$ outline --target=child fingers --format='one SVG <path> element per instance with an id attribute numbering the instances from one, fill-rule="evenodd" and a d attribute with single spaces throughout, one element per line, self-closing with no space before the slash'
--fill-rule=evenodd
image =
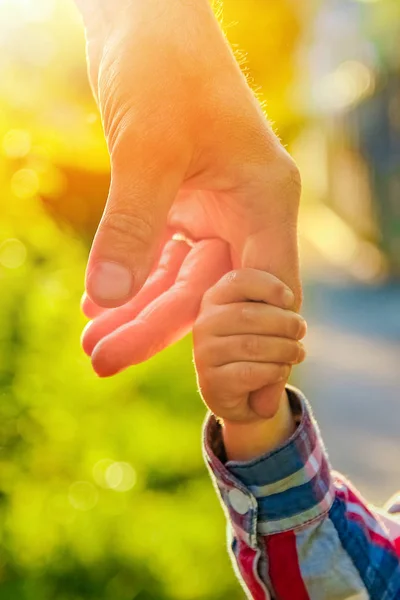
<path id="1" fill-rule="evenodd" d="M 306 354 L 303 345 L 297 341 L 285 338 L 247 334 L 224 337 L 215 337 L 203 348 L 197 348 L 196 353 L 198 360 L 205 364 L 209 364 L 215 366 L 222 366 L 230 363 L 245 362 L 293 364 L 300 364 L 305 358 Z"/>
<path id="2" fill-rule="evenodd" d="M 224 336 L 247 334 L 269 335 L 299 340 L 305 336 L 307 328 L 305 320 L 297 313 L 261 303 L 253 302 L 243 302 L 221 306 L 215 306 L 209 312 L 205 311 L 201 314 L 196 323 L 194 333 L 203 333 L 207 335 Z"/>
<path id="3" fill-rule="evenodd" d="M 286 381 L 289 376 L 291 368 L 289 365 L 279 364 L 250 362 L 245 361 L 228 364 L 218 367 L 214 367 L 204 370 L 200 381 L 200 385 L 203 393 L 212 398 L 231 399 L 233 403 L 236 399 L 242 399 L 250 393 L 266 386 L 272 385 L 281 382 Z"/>
<path id="4" fill-rule="evenodd" d="M 204 304 L 210 303 L 217 304 L 225 304 L 248 301 L 262 302 L 288 309 L 292 308 L 295 300 L 293 292 L 282 282 L 277 278 L 269 273 L 255 269 L 247 268 L 232 271 L 226 275 L 205 295 Z"/>

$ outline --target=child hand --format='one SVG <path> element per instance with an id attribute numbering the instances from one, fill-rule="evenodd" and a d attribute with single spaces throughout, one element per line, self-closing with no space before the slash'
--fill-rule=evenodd
<path id="1" fill-rule="evenodd" d="M 227 274 L 205 294 L 199 315 L 193 330 L 194 355 L 199 385 L 204 401 L 214 414 L 225 421 L 249 423 L 262 419 L 252 408 L 251 393 L 287 380 L 292 365 L 302 362 L 305 357 L 305 351 L 300 341 L 306 333 L 306 323 L 302 317 L 287 308 L 292 305 L 293 295 L 285 285 L 275 277 L 265 272 L 253 269 L 241 269 Z M 282 390 L 281 386 L 277 386 L 280 397 Z M 276 405 L 281 398 L 276 398 Z"/>

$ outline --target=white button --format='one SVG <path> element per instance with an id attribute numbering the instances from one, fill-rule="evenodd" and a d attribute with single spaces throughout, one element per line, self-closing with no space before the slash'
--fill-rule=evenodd
<path id="1" fill-rule="evenodd" d="M 231 506 L 238 514 L 243 515 L 247 513 L 251 507 L 251 501 L 243 492 L 236 488 L 230 490 L 228 494 L 229 502 Z"/>

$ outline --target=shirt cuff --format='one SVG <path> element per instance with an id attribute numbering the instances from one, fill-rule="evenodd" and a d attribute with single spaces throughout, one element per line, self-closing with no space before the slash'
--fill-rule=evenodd
<path id="1" fill-rule="evenodd" d="M 321 518 L 329 511 L 334 499 L 334 486 L 329 463 L 316 421 L 313 417 L 311 407 L 301 392 L 290 386 L 286 386 L 292 410 L 299 423 L 295 432 L 290 439 L 274 451 L 247 462 L 230 461 L 225 463 L 221 426 L 213 415 L 209 414 L 205 423 L 203 435 L 203 446 L 205 458 L 215 485 L 237 536 L 253 548 L 257 547 L 257 535 L 268 535 L 296 529 Z"/>

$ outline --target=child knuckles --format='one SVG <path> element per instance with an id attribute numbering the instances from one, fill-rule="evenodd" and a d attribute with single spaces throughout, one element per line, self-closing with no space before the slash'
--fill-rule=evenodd
<path id="1" fill-rule="evenodd" d="M 254 365 L 250 363 L 238 363 L 235 370 L 236 378 L 240 384 L 246 388 L 253 384 L 256 376 Z"/>
<path id="2" fill-rule="evenodd" d="M 241 343 L 240 341 L 241 348 L 241 352 L 245 357 L 252 358 L 258 358 L 261 353 L 261 341 L 259 337 L 255 335 L 246 335 L 241 337 Z"/>
<path id="3" fill-rule="evenodd" d="M 246 275 L 243 269 L 237 269 L 231 271 L 224 276 L 221 283 L 227 290 L 231 290 L 231 295 L 232 293 L 236 294 L 238 290 L 242 289 L 245 285 Z"/>
<path id="4" fill-rule="evenodd" d="M 245 326 L 253 325 L 255 321 L 255 316 L 253 307 L 250 303 L 246 303 L 239 307 L 239 312 L 238 317 L 241 323 Z"/>
<path id="5" fill-rule="evenodd" d="M 228 285 L 234 285 L 240 280 L 241 276 L 241 270 L 237 269 L 231 271 L 224 276 L 224 282 Z"/>
<path id="6" fill-rule="evenodd" d="M 287 288 L 286 287 L 283 283 L 275 279 L 270 281 L 269 286 L 269 293 L 271 297 L 280 301 L 281 301 L 282 296 L 283 298 Z"/>

